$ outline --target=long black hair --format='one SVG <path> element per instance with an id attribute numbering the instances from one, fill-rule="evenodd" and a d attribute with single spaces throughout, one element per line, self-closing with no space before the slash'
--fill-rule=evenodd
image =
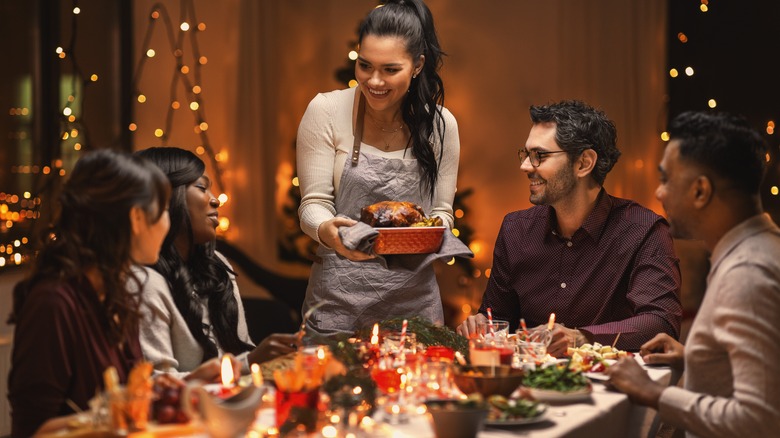
<path id="1" fill-rule="evenodd" d="M 202 324 L 203 311 L 201 305 L 201 297 L 208 297 L 208 316 L 218 343 L 223 351 L 235 354 L 250 350 L 254 347 L 240 340 L 237 330 L 239 318 L 238 304 L 234 294 L 233 285 L 230 275 L 235 273 L 215 254 L 215 242 L 200 244 L 194 242 L 192 228 L 186 200 L 186 189 L 204 175 L 205 165 L 193 152 L 173 147 L 153 147 L 136 153 L 158 165 L 167 176 L 173 190 L 169 207 L 171 226 L 162 246 L 159 260 L 153 268 L 166 279 L 176 305 L 192 334 L 204 351 L 203 361 L 218 356 L 218 348 L 209 337 L 206 329 Z M 189 253 L 185 259 L 179 253 L 174 243 L 181 234 L 189 240 Z"/>
<path id="2" fill-rule="evenodd" d="M 85 270 L 96 267 L 102 278 L 105 296 L 101 304 L 106 311 L 100 318 L 111 342 L 120 343 L 130 336 L 137 335 L 139 312 L 136 296 L 128 291 L 128 280 L 134 277 L 131 272 L 131 233 L 130 212 L 133 207 L 142 208 L 151 224 L 156 223 L 164 212 L 171 190 L 164 174 L 155 166 L 144 159 L 106 150 L 99 150 L 84 155 L 76 164 L 59 197 L 59 212 L 51 228 L 47 230 L 43 246 L 36 257 L 30 276 L 15 286 L 13 311 L 8 322 L 16 322 L 31 289 L 38 282 L 44 280 L 57 280 L 82 284 L 86 281 Z"/>
<path id="3" fill-rule="evenodd" d="M 442 117 L 442 108 L 444 104 L 444 91 L 443 82 L 438 72 L 441 67 L 444 54 L 439 45 L 431 12 L 423 0 L 387 0 L 384 5 L 371 11 L 360 26 L 358 42 L 362 43 L 364 36 L 368 35 L 400 37 L 405 41 L 407 50 L 414 60 L 418 60 L 422 54 L 426 59 L 418 76 L 412 80 L 409 91 L 401 104 L 402 118 L 412 132 L 410 140 L 413 154 L 420 164 L 423 175 L 423 188 L 427 189 L 429 196 L 433 199 L 438 178 L 438 167 L 443 155 L 445 123 Z M 433 145 L 434 129 L 438 135 L 439 153 L 438 162 L 435 155 Z"/>

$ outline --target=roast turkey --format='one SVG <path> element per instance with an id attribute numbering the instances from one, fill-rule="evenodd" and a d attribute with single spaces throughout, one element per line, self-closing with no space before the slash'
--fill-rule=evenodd
<path id="1" fill-rule="evenodd" d="M 408 227 L 426 220 L 424 210 L 420 206 L 410 202 L 392 201 L 383 201 L 364 207 L 361 211 L 361 221 L 374 227 Z"/>

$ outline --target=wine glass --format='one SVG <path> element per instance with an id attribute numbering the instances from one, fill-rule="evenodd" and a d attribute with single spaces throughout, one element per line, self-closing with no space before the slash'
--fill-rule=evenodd
<path id="1" fill-rule="evenodd" d="M 405 355 L 401 352 L 396 351 L 381 355 L 374 366 L 371 371 L 371 376 L 374 381 L 384 396 L 380 402 L 383 406 L 387 421 L 392 424 L 402 423 L 408 421 L 403 400 L 403 394 L 406 388 L 406 382 L 408 374 L 408 369 L 405 363 Z"/>

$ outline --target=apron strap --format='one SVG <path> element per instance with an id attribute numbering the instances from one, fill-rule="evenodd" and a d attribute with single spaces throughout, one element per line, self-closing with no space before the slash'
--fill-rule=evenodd
<path id="1" fill-rule="evenodd" d="M 353 149 L 351 161 L 352 167 L 357 166 L 358 163 L 360 150 L 362 139 L 364 123 L 365 105 L 365 98 L 360 90 L 356 91 L 360 93 L 356 121 Z"/>

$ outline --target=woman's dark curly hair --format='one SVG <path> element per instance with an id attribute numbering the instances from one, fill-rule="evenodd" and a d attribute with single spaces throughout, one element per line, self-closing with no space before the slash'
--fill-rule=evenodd
<path id="1" fill-rule="evenodd" d="M 423 175 L 423 189 L 427 189 L 429 196 L 433 199 L 438 176 L 438 164 L 443 156 L 445 123 L 442 117 L 442 108 L 444 104 L 444 91 L 443 82 L 438 72 L 441 67 L 444 54 L 439 44 L 430 10 L 422 0 L 387 0 L 383 6 L 373 9 L 367 16 L 359 28 L 358 42 L 361 43 L 366 35 L 399 37 L 405 41 L 407 51 L 415 61 L 422 55 L 426 58 L 419 75 L 413 79 L 408 92 L 401 105 L 402 118 L 411 131 L 411 145 L 413 154 L 420 164 Z M 435 130 L 438 136 L 439 148 L 438 162 L 432 144 Z"/>
<path id="2" fill-rule="evenodd" d="M 131 272 L 131 232 L 130 213 L 132 208 L 138 207 L 145 211 L 149 223 L 156 223 L 164 212 L 171 191 L 166 177 L 155 165 L 141 158 L 105 150 L 99 150 L 84 155 L 76 164 L 63 188 L 59 198 L 59 211 L 53 225 L 46 233 L 43 246 L 36 258 L 30 276 L 15 286 L 13 311 L 8 322 L 16 321 L 33 286 L 40 281 L 53 280 L 83 284 L 88 281 L 84 275 L 86 269 L 97 268 L 102 278 L 104 298 L 101 303 L 105 311 L 101 318 L 111 342 L 120 343 L 129 336 L 137 336 L 139 312 L 137 296 L 127 290 L 128 280 L 135 278 Z M 79 291 L 92 289 L 85 287 Z"/>
<path id="3" fill-rule="evenodd" d="M 203 361 L 218 356 L 218 350 L 202 323 L 203 311 L 201 305 L 201 297 L 208 297 L 208 316 L 218 343 L 223 351 L 235 354 L 250 350 L 254 347 L 240 340 L 237 331 L 239 314 L 230 274 L 234 274 L 215 253 L 215 242 L 200 244 L 194 242 L 186 198 L 186 189 L 204 175 L 205 165 L 193 152 L 173 147 L 153 147 L 136 153 L 156 164 L 167 176 L 173 190 L 169 207 L 171 227 L 164 241 L 158 262 L 153 268 L 166 279 L 178 310 L 184 318 L 191 333 L 204 351 Z M 174 243 L 183 234 L 189 241 L 190 252 L 185 259 L 179 253 Z"/>

